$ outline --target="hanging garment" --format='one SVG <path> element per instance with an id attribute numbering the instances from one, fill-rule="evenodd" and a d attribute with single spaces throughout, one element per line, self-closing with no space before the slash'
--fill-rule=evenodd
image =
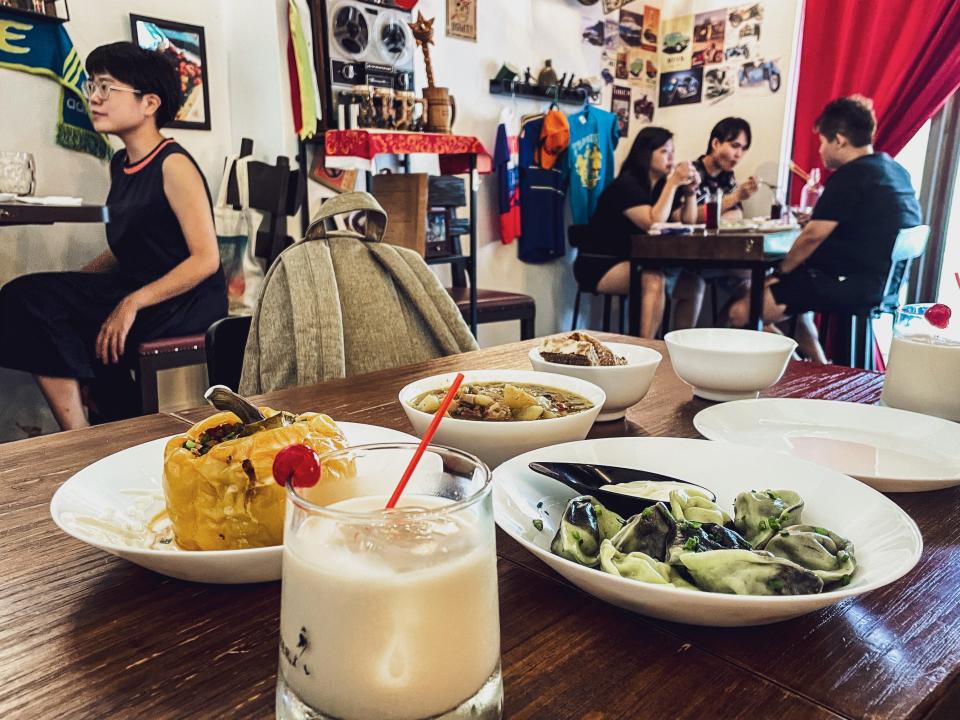
<path id="1" fill-rule="evenodd" d="M 287 54 L 295 128 L 301 140 L 315 136 L 320 113 L 319 99 L 312 52 L 307 43 L 304 27 L 297 0 L 288 0 L 288 39 Z"/>
<path id="2" fill-rule="evenodd" d="M 535 159 L 540 146 L 544 117 L 538 116 L 526 121 L 521 127 L 518 152 L 519 158 L 521 225 L 522 231 L 518 245 L 518 256 L 522 261 L 536 263 L 549 261 L 565 255 L 565 238 L 564 208 L 567 179 L 564 162 L 559 162 L 556 167 L 548 169 L 537 166 Z"/>
<path id="3" fill-rule="evenodd" d="M 501 113 L 496 137 L 493 164 L 498 175 L 498 196 L 500 231 L 501 241 L 505 244 L 510 244 L 521 235 L 521 210 L 519 184 L 519 135 L 520 125 L 513 110 L 507 106 Z"/>
<path id="4" fill-rule="evenodd" d="M 614 152 L 619 140 L 619 127 L 616 114 L 598 109 L 590 105 L 568 117 L 570 128 L 570 144 L 567 154 L 567 168 L 569 175 L 569 187 L 567 192 L 570 202 L 572 222 L 579 225 L 588 224 L 603 190 L 614 178 Z"/>

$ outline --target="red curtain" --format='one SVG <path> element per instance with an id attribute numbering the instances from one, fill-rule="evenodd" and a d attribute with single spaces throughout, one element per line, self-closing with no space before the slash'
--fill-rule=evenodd
<path id="1" fill-rule="evenodd" d="M 812 130 L 813 122 L 829 101 L 841 96 L 856 93 L 872 98 L 878 119 L 875 149 L 895 156 L 916 132 L 960 86 L 960 2 L 956 0 L 805 0 L 793 157 L 803 170 L 822 166 L 818 151 L 818 138 Z M 799 190 L 803 183 L 794 178 L 791 183 L 793 202 L 799 201 Z"/>

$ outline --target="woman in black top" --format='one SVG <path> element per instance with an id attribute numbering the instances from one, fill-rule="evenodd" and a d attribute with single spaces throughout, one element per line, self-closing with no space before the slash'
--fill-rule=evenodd
<path id="1" fill-rule="evenodd" d="M 77 272 L 49 272 L 18 277 L 0 289 L 0 366 L 33 373 L 62 430 L 87 426 L 80 387 L 96 384 L 100 415 L 108 420 L 131 412 L 130 371 L 121 363 L 125 349 L 151 339 L 201 332 L 227 312 L 226 286 L 220 262 L 209 192 L 201 171 L 190 155 L 174 141 L 163 137 L 158 130 L 175 117 L 181 103 L 180 81 L 177 71 L 165 57 L 125 42 L 95 48 L 86 61 L 87 91 L 95 130 L 117 135 L 125 145 L 110 162 L 111 185 L 107 201 L 111 218 L 105 229 L 109 248 Z"/>
<path id="2" fill-rule="evenodd" d="M 674 163 L 673 133 L 663 128 L 647 126 L 639 132 L 617 178 L 603 192 L 590 223 L 592 239 L 581 247 L 574 264 L 574 274 L 582 288 L 595 288 L 597 293 L 626 295 L 629 289 L 630 235 L 650 229 L 653 224 L 671 220 L 692 223 L 697 221 L 696 191 L 700 178 L 690 162 Z M 641 337 L 654 337 L 662 320 L 665 300 L 663 272 L 644 269 L 642 273 L 642 294 Z"/>

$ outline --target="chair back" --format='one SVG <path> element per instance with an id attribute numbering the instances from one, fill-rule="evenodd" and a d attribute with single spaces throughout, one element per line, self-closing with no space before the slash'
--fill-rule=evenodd
<path id="1" fill-rule="evenodd" d="M 590 230 L 590 225 L 570 225 L 568 228 L 568 241 L 571 247 L 576 248 L 581 248 Z"/>
<path id="2" fill-rule="evenodd" d="M 251 160 L 247 166 L 250 207 L 265 214 L 257 232 L 255 255 L 267 261 L 267 266 L 271 265 L 282 250 L 294 242 L 287 234 L 287 217 L 296 215 L 305 197 L 305 188 L 302 176 L 298 171 L 291 170 L 288 157 L 278 156 L 276 165 Z"/>
<path id="3" fill-rule="evenodd" d="M 924 225 L 901 229 L 898 233 L 891 255 L 891 265 L 880 305 L 881 312 L 894 312 L 899 305 L 900 295 L 902 285 L 909 272 L 912 261 L 922 256 L 925 251 L 930 231 L 929 226 Z"/>
<path id="4" fill-rule="evenodd" d="M 248 316 L 231 316 L 220 319 L 211 325 L 206 332 L 205 344 L 208 379 L 210 385 L 224 385 L 238 392 L 246 344 L 252 317 Z"/>

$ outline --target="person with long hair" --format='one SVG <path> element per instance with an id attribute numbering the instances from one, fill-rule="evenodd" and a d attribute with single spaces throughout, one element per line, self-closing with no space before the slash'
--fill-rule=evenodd
<path id="1" fill-rule="evenodd" d="M 655 224 L 673 220 L 694 224 L 697 220 L 696 191 L 701 180 L 691 161 L 675 162 L 673 134 L 664 128 L 650 126 L 642 129 L 637 135 L 616 179 L 603 191 L 590 224 L 590 240 L 582 246 L 574 263 L 574 273 L 580 287 L 602 294 L 629 294 L 631 235 L 647 231 Z M 655 336 L 662 321 L 665 303 L 666 278 L 661 270 L 642 270 L 642 308 L 640 322 L 640 337 L 651 338 Z"/>
<path id="2" fill-rule="evenodd" d="M 86 60 L 88 79 L 85 89 L 95 130 L 118 136 L 125 147 L 114 155 L 110 167 L 111 184 L 107 200 L 111 221 L 105 226 L 108 248 L 77 272 L 43 272 L 17 277 L 0 288 L 0 366 L 32 373 L 62 430 L 84 427 L 90 422 L 84 408 L 84 390 L 93 386 L 100 419 L 117 419 L 138 412 L 138 395 L 131 378 L 127 349 L 147 340 L 202 332 L 227 312 L 226 284 L 220 261 L 209 190 L 197 163 L 180 145 L 159 131 L 175 117 L 181 104 L 180 78 L 174 65 L 162 55 L 125 41 L 97 47 Z"/>

